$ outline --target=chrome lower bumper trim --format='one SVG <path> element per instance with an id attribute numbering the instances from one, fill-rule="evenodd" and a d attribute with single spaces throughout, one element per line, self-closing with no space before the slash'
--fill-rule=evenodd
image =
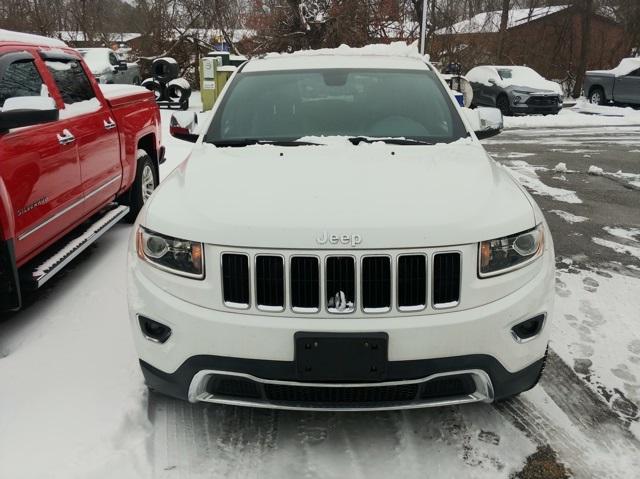
<path id="1" fill-rule="evenodd" d="M 491 380 L 485 371 L 476 369 L 453 371 L 435 374 L 419 379 L 372 383 L 314 383 L 290 381 L 270 380 L 259 378 L 248 374 L 214 370 L 202 370 L 193 377 L 189 387 L 188 398 L 191 403 L 204 402 L 231 405 L 284 410 L 327 411 L 375 411 L 411 409 L 452 405 L 480 402 L 491 403 L 494 398 L 494 392 Z M 422 384 L 439 378 L 463 374 L 471 375 L 477 389 L 473 394 L 433 399 L 422 399 L 418 398 L 409 402 L 391 403 L 387 404 L 373 403 L 369 406 L 365 403 L 360 403 L 356 406 L 337 406 L 333 407 L 324 405 L 296 404 L 284 403 L 263 399 L 243 398 L 215 395 L 206 390 L 208 382 L 211 376 L 226 375 L 253 381 L 258 383 L 299 387 L 323 387 L 330 388 L 379 387 L 415 384 Z"/>

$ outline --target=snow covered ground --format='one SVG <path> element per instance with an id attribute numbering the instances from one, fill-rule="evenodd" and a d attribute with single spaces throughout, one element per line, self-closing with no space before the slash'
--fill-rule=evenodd
<path id="1" fill-rule="evenodd" d="M 22 311 L 0 321 L 0 477 L 12 479 L 270 477 L 294 478 L 389 477 L 401 471 L 404 477 L 437 477 L 510 478 L 535 451 L 548 446 L 576 477 L 629 478 L 640 469 L 640 330 L 638 326 L 640 271 L 640 216 L 630 207 L 630 220 L 608 217 L 609 222 L 594 226 L 618 194 L 640 201 L 640 191 L 623 186 L 636 177 L 606 177 L 606 172 L 640 175 L 640 163 L 613 164 L 613 158 L 604 154 L 613 143 L 629 152 L 639 147 L 638 131 L 574 129 L 569 132 L 532 129 L 517 137 L 499 136 L 487 142 L 495 157 L 532 191 L 547 213 L 558 251 L 557 310 L 552 322 L 551 355 L 540 386 L 507 403 L 384 413 L 292 413 L 185 403 L 146 393 L 130 335 L 125 292 L 125 255 L 130 226 L 119 225 L 32 298 Z M 172 138 L 164 131 L 168 158 L 160 173 L 163 178 L 187 156 L 191 145 Z M 584 235 L 586 244 L 610 252 L 617 261 L 568 252 L 572 234 Z M 590 164 L 603 169 L 599 175 L 586 173 Z M 172 112 L 162 111 L 165 130 Z M 602 181 L 605 186 L 603 195 L 593 193 Z M 552 157 L 546 165 L 541 160 L 547 153 Z M 609 242 L 624 248 L 616 253 Z"/>
<path id="2" fill-rule="evenodd" d="M 564 108 L 556 115 L 549 115 L 513 116 L 504 118 L 504 122 L 505 128 L 529 128 L 562 127 L 607 126 L 632 125 L 640 125 L 640 111 L 629 107 L 604 106 L 592 105 L 583 98 L 579 98 L 575 105 L 568 108 Z"/>

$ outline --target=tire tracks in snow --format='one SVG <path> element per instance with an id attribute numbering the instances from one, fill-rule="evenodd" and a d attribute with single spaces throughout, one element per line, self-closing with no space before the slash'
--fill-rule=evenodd
<path id="1" fill-rule="evenodd" d="M 576 478 L 629 478 L 629 471 L 640 469 L 640 442 L 628 429 L 625 424 L 562 360 L 557 354 L 550 350 L 546 370 L 541 379 L 540 386 L 518 397 L 496 404 L 495 407 L 513 424 L 539 445 L 550 445 L 558 454 L 559 460 L 567 464 Z"/>
<path id="2" fill-rule="evenodd" d="M 540 445 L 550 445 L 577 478 L 628 477 L 629 471 L 640 468 L 640 443 L 620 419 L 554 352 L 550 351 L 546 370 L 538 387 L 511 400 L 492 405 L 482 404 L 402 411 L 355 413 L 277 411 L 205 404 L 191 404 L 154 394 L 150 395 L 149 414 L 154 426 L 154 434 L 149 446 L 156 478 L 246 478 L 263 477 L 294 478 L 391 477 L 402 469 L 404 477 L 423 477 L 426 473 L 439 477 L 508 477 Z"/>

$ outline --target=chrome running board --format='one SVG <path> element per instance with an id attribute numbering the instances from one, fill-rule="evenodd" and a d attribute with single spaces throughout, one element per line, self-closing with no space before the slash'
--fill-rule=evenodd
<path id="1" fill-rule="evenodd" d="M 189 387 L 188 398 L 191 403 L 204 402 L 231 405 L 284 410 L 327 411 L 375 411 L 411 409 L 452 405 L 480 402 L 491 403 L 494 399 L 494 392 L 491 380 L 486 371 L 475 369 L 453 371 L 435 374 L 419 379 L 371 383 L 318 383 L 272 380 L 259 378 L 248 374 L 214 370 L 202 370 L 195 374 Z M 293 404 L 261 399 L 246 398 L 217 395 L 207 391 L 207 386 L 211 376 L 228 376 L 265 384 L 298 387 L 336 388 L 381 387 L 398 386 L 416 384 L 423 384 L 436 379 L 456 375 L 468 375 L 472 377 L 476 387 L 476 391 L 470 394 L 434 399 L 423 399 L 417 398 L 408 402 L 391 403 L 387 404 L 373 403 L 369 406 L 365 403 L 358 403 L 358 407 L 349 405 L 332 407 L 323 405 L 315 407 L 308 404 Z"/>
<path id="2" fill-rule="evenodd" d="M 43 285 L 64 267 L 98 239 L 107 231 L 129 213 L 129 206 L 117 206 L 107 212 L 79 236 L 70 241 L 48 259 L 35 268 L 31 274 L 31 278 L 35 287 L 39 288 Z"/>

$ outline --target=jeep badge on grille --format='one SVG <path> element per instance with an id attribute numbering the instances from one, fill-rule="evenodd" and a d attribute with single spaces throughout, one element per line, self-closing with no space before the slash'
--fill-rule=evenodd
<path id="1" fill-rule="evenodd" d="M 358 234 L 330 234 L 326 231 L 324 231 L 321 236 L 316 237 L 316 242 L 321 245 L 329 244 L 334 245 L 346 245 L 356 248 L 362 241 L 362 236 Z"/>

